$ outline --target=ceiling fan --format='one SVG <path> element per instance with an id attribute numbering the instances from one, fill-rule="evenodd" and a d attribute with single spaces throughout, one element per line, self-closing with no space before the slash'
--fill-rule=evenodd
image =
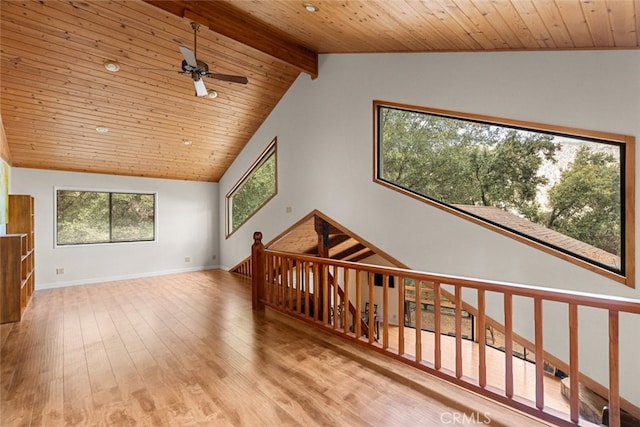
<path id="1" fill-rule="evenodd" d="M 194 41 L 193 52 L 189 48 L 182 46 L 178 46 L 183 57 L 181 74 L 190 75 L 194 83 L 196 95 L 200 97 L 210 95 L 206 87 L 202 77 L 206 77 L 229 82 L 244 84 L 248 83 L 248 77 L 210 72 L 207 64 L 197 59 L 196 53 L 197 51 L 197 35 L 201 25 L 195 22 L 190 22 L 194 33 Z"/>

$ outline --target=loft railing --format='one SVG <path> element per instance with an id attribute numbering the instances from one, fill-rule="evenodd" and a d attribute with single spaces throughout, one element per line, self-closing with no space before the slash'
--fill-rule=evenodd
<path id="1" fill-rule="evenodd" d="M 640 314 L 640 302 L 635 300 L 433 274 L 409 270 L 355 263 L 264 249 L 261 240 L 263 234 L 256 232 L 252 248 L 252 305 L 255 310 L 262 310 L 267 306 L 385 354 L 410 365 L 514 408 L 560 425 L 576 425 L 580 419 L 579 377 L 578 310 L 583 307 L 606 311 L 608 319 L 608 336 L 600 338 L 600 342 L 608 343 L 609 358 L 608 411 L 609 415 L 608 426 L 620 427 L 619 313 Z M 549 302 L 562 304 L 568 311 L 568 331 L 569 343 L 568 372 L 570 384 L 569 413 L 564 413 L 545 405 L 544 358 L 543 306 Z M 534 326 L 535 386 L 532 398 L 514 392 L 513 323 L 514 297 L 533 301 L 533 315 L 531 321 Z M 485 330 L 489 318 L 487 314 L 487 293 L 501 295 L 504 324 L 504 379 L 502 387 L 489 384 Z M 475 296 L 477 307 L 476 313 L 478 337 L 478 361 L 472 373 L 463 372 L 463 343 L 462 332 L 463 290 L 467 300 L 470 293 Z M 411 289 L 408 293 L 416 306 L 420 307 L 424 292 L 428 292 L 433 303 L 434 331 L 431 346 L 423 344 L 422 309 L 415 316 L 415 329 L 405 328 L 405 291 Z M 454 310 L 454 337 L 442 336 L 442 309 L 445 304 Z M 355 319 L 354 313 L 361 313 L 369 331 L 380 330 L 380 340 L 371 333 L 364 333 L 362 319 Z M 452 353 L 443 351 L 445 340 L 454 340 Z M 393 281 L 395 298 L 391 297 L 390 277 Z M 432 347 L 431 361 L 424 349 Z M 371 309 L 376 304 L 379 315 L 374 316 Z M 380 280 L 379 287 L 374 284 L 376 274 Z M 453 296 L 450 305 L 444 294 Z M 390 318 L 390 313 L 396 314 L 395 323 Z M 356 309 L 344 308 L 351 303 Z"/>

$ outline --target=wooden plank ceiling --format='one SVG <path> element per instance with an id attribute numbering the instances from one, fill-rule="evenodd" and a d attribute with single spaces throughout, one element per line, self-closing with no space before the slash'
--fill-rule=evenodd
<path id="1" fill-rule="evenodd" d="M 1 116 L 10 150 L 9 163 L 21 167 L 217 182 L 243 147 L 301 72 L 316 77 L 318 53 L 370 52 L 415 52 L 640 48 L 640 0 L 509 0 L 421 1 L 416 0 L 314 1 L 317 12 L 308 12 L 300 0 L 155 1 L 151 0 L 16 1 L 2 0 L 1 5 Z M 182 58 L 178 46 L 194 47 L 190 22 L 195 20 L 204 25 L 198 35 L 197 59 L 206 62 L 212 72 L 247 76 L 249 83 L 245 85 L 206 78 L 207 89 L 217 91 L 218 98 L 195 97 L 191 77 L 179 74 Z M 110 74 L 103 66 L 104 60 L 116 60 L 121 69 Z M 108 127 L 108 134 L 96 133 L 97 126 Z"/>

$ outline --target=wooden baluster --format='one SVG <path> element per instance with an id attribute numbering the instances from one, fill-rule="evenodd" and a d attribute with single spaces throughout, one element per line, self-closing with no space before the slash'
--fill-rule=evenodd
<path id="1" fill-rule="evenodd" d="M 389 275 L 385 274 L 383 277 L 383 331 L 383 349 L 388 349 L 389 345 L 388 335 L 389 315 L 388 309 L 389 305 Z"/>
<path id="2" fill-rule="evenodd" d="M 265 261 L 264 246 L 262 243 L 262 232 L 255 232 L 253 236 L 254 240 L 252 247 L 252 258 L 256 267 L 255 274 L 252 275 L 252 310 L 264 310 L 264 297 L 265 275 Z"/>
<path id="3" fill-rule="evenodd" d="M 375 297 L 374 292 L 374 273 L 370 272 L 368 274 L 369 305 L 368 316 L 368 340 L 370 344 L 374 342 L 375 337 L 374 336 L 375 331 L 374 318 L 375 318 L 374 311 L 374 302 Z"/>
<path id="4" fill-rule="evenodd" d="M 621 420 L 620 415 L 619 373 L 619 312 L 615 310 L 609 310 L 609 394 L 608 398 L 609 418 L 608 426 L 612 427 L 620 427 Z"/>
<path id="5" fill-rule="evenodd" d="M 403 356 L 404 352 L 404 337 L 405 315 L 405 278 L 400 276 L 397 284 L 398 288 L 397 290 L 399 295 L 398 302 L 398 354 Z"/>
<path id="6" fill-rule="evenodd" d="M 487 382 L 486 373 L 487 375 L 486 352 L 486 315 L 485 317 L 486 305 L 485 290 L 479 288 L 478 292 L 477 331 L 478 336 L 479 364 L 479 384 L 482 388 L 486 387 Z"/>
<path id="7" fill-rule="evenodd" d="M 422 310 L 421 306 L 422 290 L 422 282 L 417 280 L 415 282 L 415 303 L 416 307 L 415 312 L 415 352 L 416 362 L 422 362 Z"/>
<path id="8" fill-rule="evenodd" d="M 296 275 L 296 311 L 299 315 L 301 313 L 302 295 L 302 286 L 303 288 L 302 279 L 302 275 L 301 270 L 303 267 L 303 261 L 296 261 L 296 265 L 295 269 Z"/>
<path id="9" fill-rule="evenodd" d="M 288 278 L 287 260 L 283 257 L 279 257 L 280 259 L 280 265 L 281 269 L 280 274 L 281 281 L 279 290 L 280 292 L 279 302 L 279 306 L 283 308 L 286 306 L 286 290 Z"/>
<path id="10" fill-rule="evenodd" d="M 504 296 L 504 306 L 505 330 L 504 334 L 505 340 L 505 395 L 509 398 L 513 398 L 513 340 L 512 327 L 513 329 L 512 320 L 512 303 L 513 295 L 505 293 Z"/>
<path id="11" fill-rule="evenodd" d="M 361 279 L 362 273 L 360 270 L 356 270 L 356 314 L 357 318 L 354 319 L 355 327 L 355 334 L 356 338 L 360 338 L 362 334 L 362 330 L 361 326 L 362 318 L 361 316 L 362 310 L 361 302 L 362 298 L 362 289 Z"/>
<path id="12" fill-rule="evenodd" d="M 456 351 L 455 360 L 455 366 L 456 378 L 461 378 L 463 373 L 462 370 L 462 320 L 461 316 L 462 306 L 462 289 L 460 285 L 456 285 L 455 288 L 455 347 Z"/>
<path id="13" fill-rule="evenodd" d="M 271 265 L 270 270 L 272 274 L 271 288 L 272 296 L 271 300 L 272 304 L 277 305 L 278 301 L 278 296 L 279 288 L 278 284 L 279 278 L 278 272 L 280 268 L 279 265 L 279 258 L 275 256 L 272 256 Z"/>
<path id="14" fill-rule="evenodd" d="M 577 423 L 579 420 L 579 366 L 578 329 L 578 305 L 571 303 L 569 306 L 569 372 L 570 394 L 570 418 L 572 422 Z"/>
<path id="15" fill-rule="evenodd" d="M 340 268 L 334 265 L 333 268 L 333 314 L 332 312 L 333 320 L 333 329 L 338 329 L 338 314 L 338 308 L 340 305 L 338 290 L 338 277 L 340 272 Z"/>
<path id="16" fill-rule="evenodd" d="M 265 272 L 266 276 L 265 289 L 265 298 L 266 302 L 270 303 L 271 282 L 272 278 L 271 269 L 270 267 L 272 260 L 271 261 L 272 256 L 270 255 L 266 255 L 265 258 Z M 255 271 L 252 266 L 251 272 L 252 270 L 252 274 L 253 276 L 253 271 Z"/>
<path id="17" fill-rule="evenodd" d="M 329 289 L 328 270 L 329 266 L 326 264 L 322 264 L 322 282 L 323 310 L 322 323 L 326 326 L 329 322 Z"/>
<path id="18" fill-rule="evenodd" d="M 346 335 L 350 332 L 350 299 L 349 295 L 350 273 L 350 269 L 344 267 L 344 284 L 343 301 L 342 305 L 343 309 L 342 311 L 343 315 L 343 328 Z"/>
<path id="19" fill-rule="evenodd" d="M 535 342 L 535 358 L 536 362 L 535 367 L 536 371 L 535 375 L 536 381 L 536 406 L 539 410 L 543 410 L 544 406 L 544 360 L 543 327 L 542 299 L 537 296 L 534 300 L 534 308 Z"/>
<path id="20" fill-rule="evenodd" d="M 442 361 L 441 356 L 442 351 L 441 346 L 441 292 L 440 283 L 433 283 L 434 305 L 434 366 L 436 370 L 440 370 Z"/>
<path id="21" fill-rule="evenodd" d="M 287 274 L 287 307 L 289 311 L 293 311 L 293 291 L 294 283 L 293 276 L 294 278 L 293 265 L 293 260 L 290 258 L 286 258 Z"/>
<path id="22" fill-rule="evenodd" d="M 313 276 L 314 284 L 313 288 L 314 292 L 314 318 L 317 322 L 319 319 L 319 296 L 321 284 L 320 272 L 319 271 L 318 263 L 314 261 L 313 266 Z"/>
<path id="23" fill-rule="evenodd" d="M 307 318 L 310 317 L 310 293 L 311 289 L 310 278 L 310 266 L 308 262 L 304 262 L 304 274 L 305 280 L 304 278 L 305 286 L 305 315 Z"/>

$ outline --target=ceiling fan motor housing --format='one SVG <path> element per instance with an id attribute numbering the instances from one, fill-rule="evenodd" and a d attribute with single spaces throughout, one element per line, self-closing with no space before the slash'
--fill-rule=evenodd
<path id="1" fill-rule="evenodd" d="M 186 60 L 182 60 L 182 67 L 183 73 L 187 74 L 191 74 L 192 78 L 197 79 L 201 78 L 201 77 L 206 75 L 209 71 L 208 65 L 200 60 L 197 60 L 197 67 L 194 67 L 188 64 Z"/>

